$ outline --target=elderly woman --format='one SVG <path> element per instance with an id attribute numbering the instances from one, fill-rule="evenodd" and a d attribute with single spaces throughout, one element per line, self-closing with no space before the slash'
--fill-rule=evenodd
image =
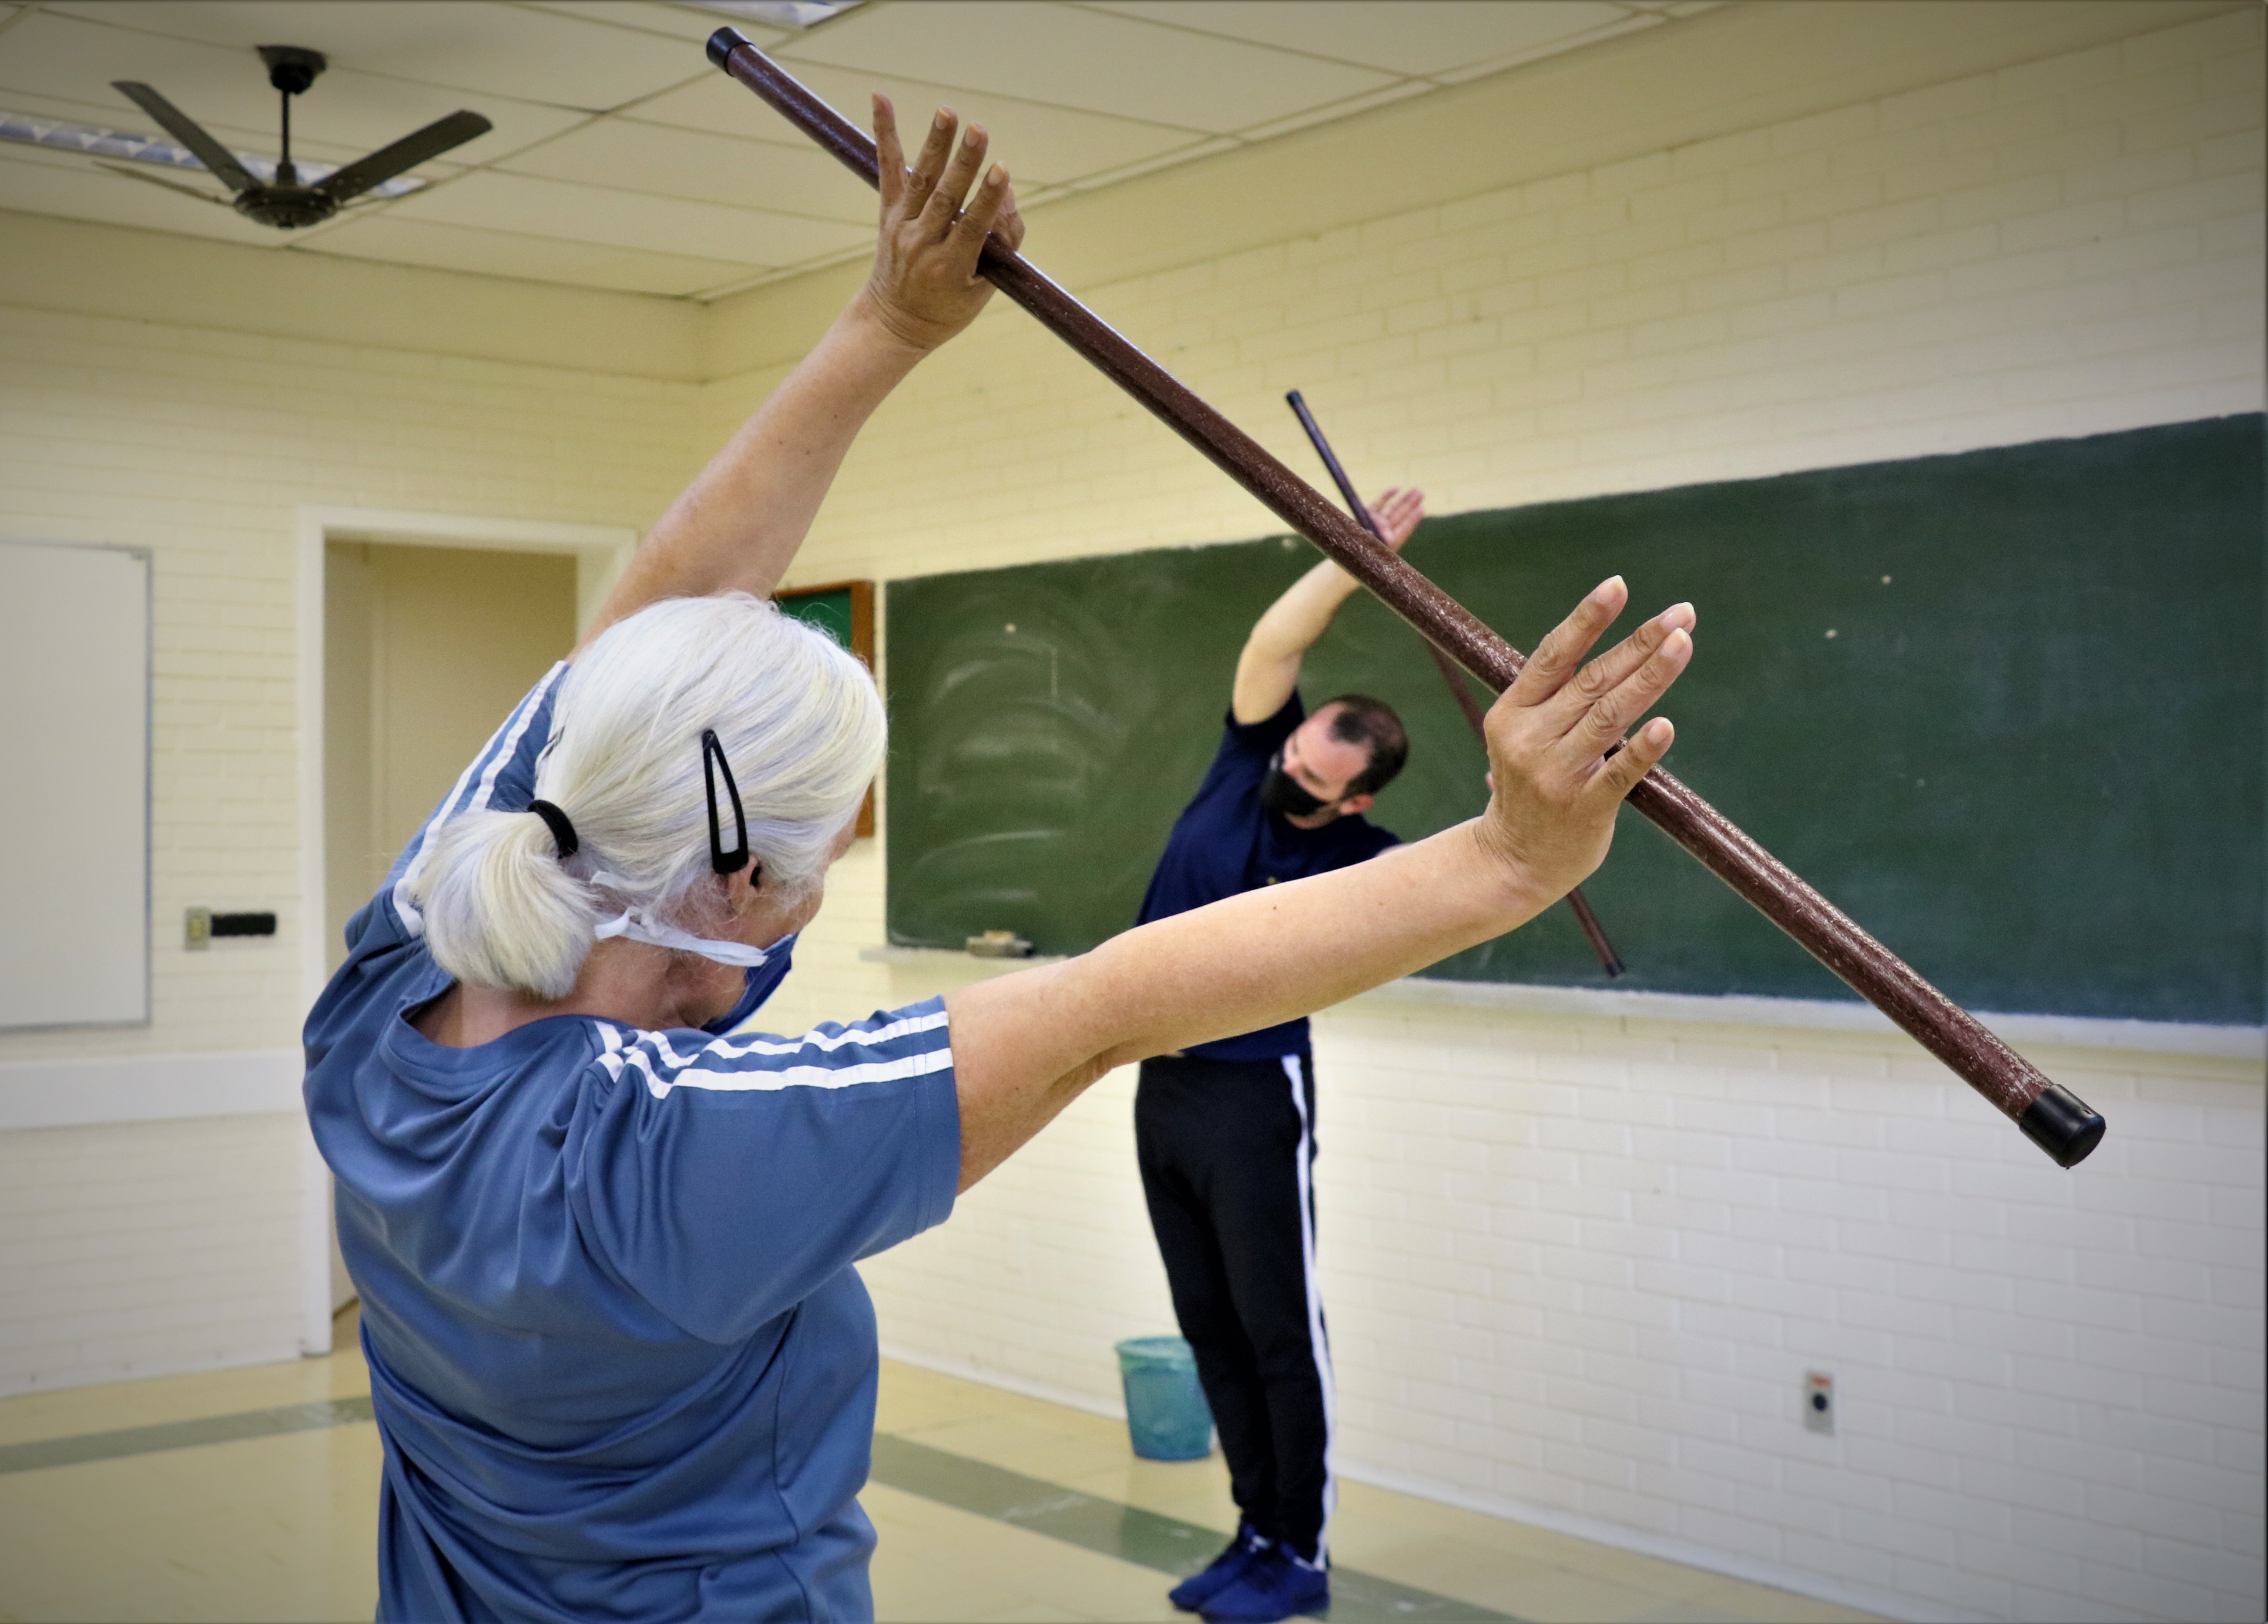
<path id="1" fill-rule="evenodd" d="M 379 1529 L 380 1617 L 413 1620 L 871 1618 L 866 1569 L 874 1534 L 855 1500 L 868 1469 L 878 1361 L 874 1318 L 852 1263 L 922 1231 L 1111 1067 L 1311 1011 L 1519 926 L 1564 893 L 1602 859 L 1623 794 L 1668 747 L 1670 727 L 1656 718 L 1609 753 L 1690 658 L 1690 609 L 1678 606 L 1578 672 L 1587 647 L 1624 606 L 1618 579 L 1587 597 L 1490 715 L 1494 796 L 1482 818 L 1354 869 L 1253 893 L 1134 930 L 1085 956 L 797 1038 L 740 1034 L 741 1023 L 783 973 L 883 755 L 883 708 L 861 665 L 767 603 L 862 421 L 918 361 L 972 320 L 990 291 L 974 271 L 986 231 L 1021 239 L 1005 173 L 983 167 L 984 134 L 940 113 L 909 167 L 878 97 L 884 202 L 873 274 L 823 339 L 652 530 L 584 644 L 534 688 L 463 775 L 348 930 L 349 957 L 308 1019 L 306 1105 L 336 1181 L 339 1239 L 363 1300 L 363 1339 L 386 1452 Z"/>

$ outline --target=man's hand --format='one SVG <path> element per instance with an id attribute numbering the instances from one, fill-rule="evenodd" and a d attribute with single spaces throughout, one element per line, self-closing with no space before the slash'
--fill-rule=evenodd
<path id="1" fill-rule="evenodd" d="M 1012 248 L 1020 244 L 1026 228 L 1016 209 L 1006 170 L 996 163 L 969 196 L 990 142 L 983 125 L 970 125 L 954 150 L 959 120 L 950 108 L 939 109 L 910 167 L 905 162 L 889 98 L 878 93 L 873 98 L 881 207 L 877 252 L 865 294 L 875 314 L 895 338 L 918 351 L 933 350 L 971 323 L 994 291 L 976 272 L 977 262 L 987 232 L 995 232 Z"/>
<path id="2" fill-rule="evenodd" d="M 1480 824 L 1481 837 L 1510 869 L 1554 899 L 1579 884 L 1602 862 L 1611 840 L 1616 808 L 1633 786 L 1667 753 L 1675 736 L 1672 724 L 1660 716 L 1646 723 L 1609 758 L 1606 753 L 1677 679 L 1690 658 L 1695 614 L 1690 604 L 1679 604 L 1650 620 L 1623 643 L 1587 664 L 1580 664 L 1595 640 L 1617 616 L 1627 600 L 1625 584 L 1616 576 L 1597 586 L 1539 646 L 1515 682 L 1496 702 L 1486 718 L 1492 797 Z"/>
<path id="3" fill-rule="evenodd" d="M 1416 489 L 1388 488 L 1367 510 L 1373 523 L 1388 547 L 1399 552 L 1424 516 L 1424 492 Z"/>
<path id="4" fill-rule="evenodd" d="M 1236 721 L 1248 724 L 1263 720 L 1279 709 L 1296 687 L 1303 654 L 1324 634 L 1337 611 L 1360 587 L 1354 577 L 1327 559 L 1314 565 L 1277 599 L 1256 624 L 1241 654 L 1233 681 L 1231 710 Z M 1399 551 L 1424 515 L 1424 492 L 1395 488 L 1386 490 L 1367 511 L 1389 547 Z"/>

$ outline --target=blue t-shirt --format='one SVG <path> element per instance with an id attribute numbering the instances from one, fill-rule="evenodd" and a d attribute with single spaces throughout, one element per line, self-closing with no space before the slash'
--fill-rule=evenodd
<path id="1" fill-rule="evenodd" d="M 1202 783 L 1170 833 L 1137 921 L 1146 923 L 1269 885 L 1323 873 L 1365 861 L 1399 841 L 1397 836 L 1357 815 L 1343 815 L 1315 829 L 1300 828 L 1260 805 L 1259 792 L 1278 750 L 1306 717 L 1297 692 L 1268 719 L 1247 726 L 1228 716 L 1221 745 Z M 1267 1060 L 1307 1050 L 1308 1022 L 1303 1018 L 1267 1028 L 1188 1047 L 1190 1055 L 1227 1060 Z"/>
<path id="2" fill-rule="evenodd" d="M 854 1499 L 868 1473 L 879 1357 L 872 1305 L 851 1264 L 946 1218 L 960 1173 L 959 1118 L 946 1018 L 939 1000 L 793 1038 L 652 1030 L 585 1017 L 546 1018 L 475 1048 L 449 1048 L 422 1037 L 407 1017 L 453 984 L 431 958 L 406 887 L 434 824 L 468 807 L 525 807 L 563 665 L 536 687 L 465 775 L 347 931 L 349 955 L 307 1020 L 306 1099 L 316 1140 L 336 1177 L 339 1243 L 363 1301 L 362 1334 L 385 1451 L 379 1547 L 381 1620 L 872 1619 L 866 1569 L 874 1534 Z"/>

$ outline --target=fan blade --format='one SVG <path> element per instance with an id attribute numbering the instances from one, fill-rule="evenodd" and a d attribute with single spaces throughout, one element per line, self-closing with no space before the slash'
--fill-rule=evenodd
<path id="1" fill-rule="evenodd" d="M 136 82 L 117 81 L 112 86 L 136 103 L 234 192 L 248 191 L 261 183 L 242 164 L 211 136 L 148 85 Z"/>
<path id="2" fill-rule="evenodd" d="M 342 202 L 359 195 L 427 160 L 489 131 L 493 127 L 484 116 L 460 110 L 333 173 L 312 189 Z"/>
<path id="3" fill-rule="evenodd" d="M 121 165 L 97 160 L 96 166 L 122 176 L 161 187 L 199 200 L 224 207 L 229 206 L 228 200 L 216 196 L 195 188 Z"/>

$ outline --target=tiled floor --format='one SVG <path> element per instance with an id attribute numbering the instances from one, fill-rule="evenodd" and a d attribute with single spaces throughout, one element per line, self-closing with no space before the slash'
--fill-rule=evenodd
<path id="1" fill-rule="evenodd" d="M 350 1322 L 329 1358 L 0 1400 L 0 1620 L 358 1620 L 376 1604 L 373 1562 L 379 1447 L 374 1427 L 319 1407 L 276 1422 L 301 1429 L 220 1443 L 150 1449 L 165 1433 L 97 1442 L 98 1435 L 351 1399 L 368 1392 Z M 1082 1525 L 1116 1529 L 1116 1506 L 1139 1507 L 1153 1532 L 1177 1523 L 1226 1531 L 1234 1524 L 1218 1459 L 1182 1465 L 1138 1461 L 1116 1422 L 895 1363 L 885 1363 L 879 1430 L 909 1442 L 862 1497 L 881 1535 L 873 1573 L 882 1620 L 952 1622 L 1174 1620 L 1158 1569 L 1106 1554 L 1116 1534 L 1053 1536 L 1020 1524 L 1024 1508 L 990 1516 L 964 1508 L 985 1503 L 951 1487 L 955 1467 L 928 1451 L 1041 1481 L 1039 1521 L 1059 1534 L 1079 1524 L 1079 1508 L 1111 1514 Z M 1867 1614 L 1358 1484 L 1344 1488 L 1334 1556 L 1350 1577 L 1425 1599 L 1373 1604 L 1428 1619 L 1509 1615 L 1546 1620 L 1859 1620 Z M 46 1454 L 145 1451 L 41 1465 Z M 905 1459 L 927 1462 L 930 1475 L 908 1474 Z"/>

